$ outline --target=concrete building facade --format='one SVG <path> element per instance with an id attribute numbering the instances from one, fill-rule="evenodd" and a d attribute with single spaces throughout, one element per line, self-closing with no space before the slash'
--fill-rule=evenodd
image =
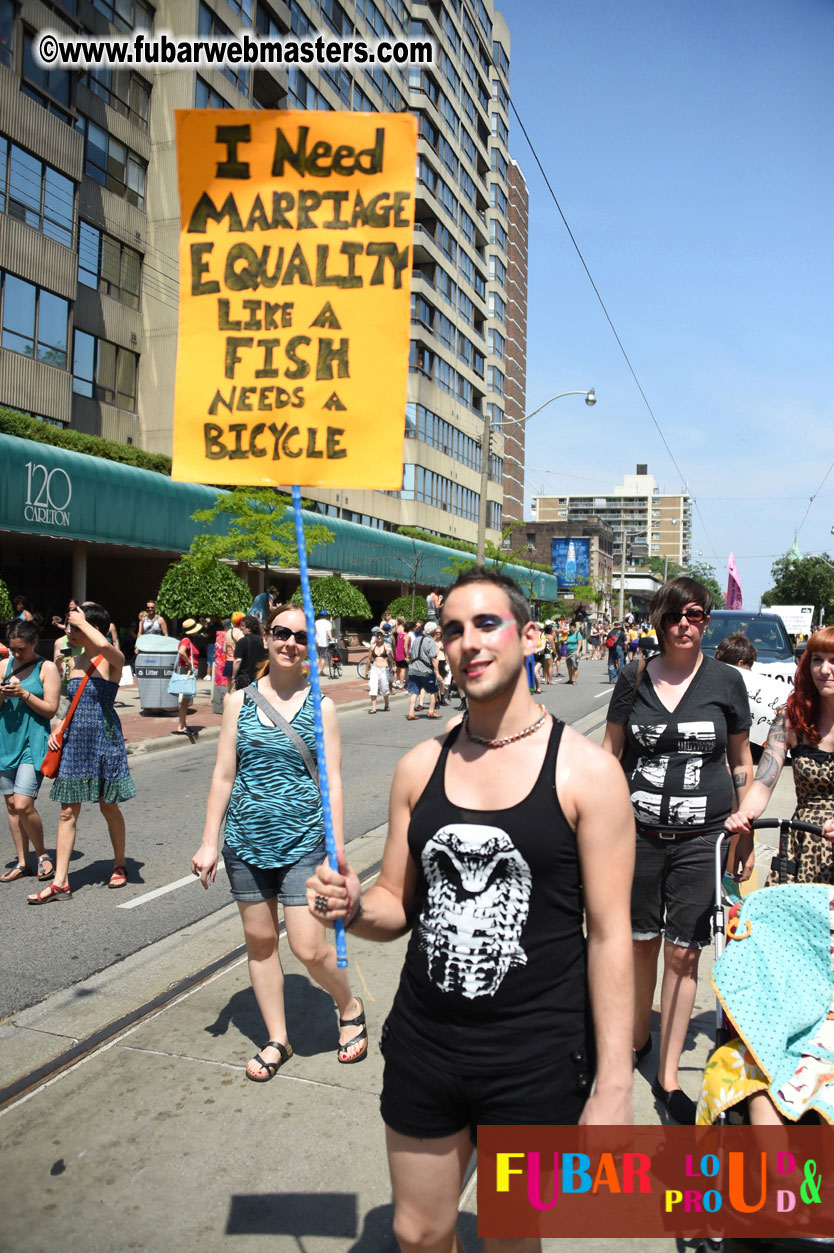
<path id="1" fill-rule="evenodd" d="M 523 412 L 526 321 L 510 306 L 508 285 L 526 293 L 526 188 L 508 149 L 510 36 L 506 24 L 488 0 L 288 0 L 76 0 L 0 0 L 0 403 L 58 424 L 160 452 L 171 451 L 177 330 L 179 215 L 173 114 L 176 108 L 293 108 L 415 112 L 419 134 L 411 340 L 403 486 L 396 492 L 308 490 L 319 512 L 388 531 L 407 523 L 453 539 L 476 539 L 484 417 L 489 412 L 495 433 L 490 463 L 488 537 L 499 542 L 504 508 L 504 411 Z M 324 34 L 395 39 L 430 36 L 439 50 L 436 64 L 348 69 L 211 67 L 152 74 L 141 67 L 122 71 L 100 68 L 79 74 L 39 68 L 33 57 L 33 38 L 45 27 L 69 34 L 125 34 L 137 29 L 166 30 L 174 36 L 225 36 L 246 27 L 270 38 Z M 523 463 L 523 450 L 514 439 L 511 454 Z"/>
<path id="2" fill-rule="evenodd" d="M 613 532 L 613 564 L 615 570 L 644 567 L 650 557 L 686 565 L 691 561 L 692 501 L 688 492 L 673 494 L 662 492 L 645 464 L 637 464 L 635 474 L 624 475 L 624 482 L 605 495 L 538 496 L 532 503 L 537 522 L 564 522 L 570 527 L 594 517 L 607 524 Z"/>

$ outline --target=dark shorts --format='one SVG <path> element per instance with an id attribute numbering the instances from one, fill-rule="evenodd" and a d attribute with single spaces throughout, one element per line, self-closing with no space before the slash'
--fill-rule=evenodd
<path id="1" fill-rule="evenodd" d="M 539 1069 L 523 1066 L 475 1074 L 458 1074 L 433 1060 L 430 1064 L 393 1037 L 385 1025 L 379 1044 L 385 1061 L 380 1109 L 384 1123 L 397 1133 L 414 1138 L 437 1138 L 453 1135 L 468 1127 L 474 1143 L 478 1124 L 577 1124 L 594 1080 L 586 1049 L 579 1048 Z"/>
<path id="2" fill-rule="evenodd" d="M 325 844 L 323 839 L 316 848 L 305 854 L 294 864 L 265 869 L 244 861 L 234 850 L 225 843 L 222 851 L 233 899 L 246 902 L 277 899 L 285 906 L 306 906 L 306 882 L 316 867 L 324 861 L 326 856 Z"/>
<path id="3" fill-rule="evenodd" d="M 434 673 L 430 674 L 409 674 L 407 688 L 409 694 L 418 695 L 422 690 L 431 694 L 437 692 L 437 682 Z"/>
<path id="4" fill-rule="evenodd" d="M 711 913 L 714 903 L 714 862 L 718 831 L 677 840 L 667 840 L 642 834 L 638 830 L 635 872 L 632 886 L 631 913 L 633 939 L 639 940 L 653 939 L 663 932 L 668 942 L 683 947 L 702 949 L 711 942 Z M 725 842 L 725 863 L 728 846 Z"/>

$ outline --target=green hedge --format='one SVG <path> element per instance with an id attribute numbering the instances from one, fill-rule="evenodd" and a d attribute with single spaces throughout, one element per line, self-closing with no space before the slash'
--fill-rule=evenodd
<path id="1" fill-rule="evenodd" d="M 440 536 L 413 526 L 398 526 L 397 533 L 413 539 L 427 542 L 459 551 L 475 555 L 477 551 L 477 545 L 469 541 L 452 539 Z M 510 561 L 510 555 L 501 555 L 505 564 L 513 564 L 550 574 L 554 572 L 546 564 L 531 562 L 517 558 Z M 486 564 L 495 564 L 494 558 L 487 557 Z"/>
<path id="2" fill-rule="evenodd" d="M 150 453 L 130 445 L 83 433 L 72 429 L 55 426 L 12 409 L 0 407 L 0 433 L 69 449 L 80 453 L 130 465 L 171 476 L 171 458 L 163 454 Z"/>

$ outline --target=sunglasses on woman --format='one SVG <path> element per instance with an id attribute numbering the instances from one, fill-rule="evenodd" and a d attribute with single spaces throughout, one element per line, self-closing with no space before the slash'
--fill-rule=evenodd
<path id="1" fill-rule="evenodd" d="M 665 613 L 662 617 L 662 621 L 664 625 L 676 625 L 682 618 L 686 618 L 689 623 L 699 624 L 705 621 L 707 615 L 702 608 L 691 608 L 676 612 L 671 612 Z"/>
<path id="2" fill-rule="evenodd" d="M 292 631 L 284 626 L 276 626 L 271 631 L 272 638 L 279 642 L 286 642 L 294 637 L 296 643 L 300 646 L 306 646 L 308 642 L 308 636 L 306 630 Z"/>

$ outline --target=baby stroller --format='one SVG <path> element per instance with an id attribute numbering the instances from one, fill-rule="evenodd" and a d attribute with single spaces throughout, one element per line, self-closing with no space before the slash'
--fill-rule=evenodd
<path id="1" fill-rule="evenodd" d="M 745 1250 L 772 1250 L 779 1253 L 809 1253 L 813 1250 L 834 1250 L 834 1238 L 798 1237 L 746 1241 L 711 1239 L 704 1240 L 702 1247 L 710 1252 L 722 1250 L 728 1253 Z M 773 829 L 779 832 L 778 850 L 770 866 L 778 875 L 779 885 L 784 885 L 793 869 L 789 856 L 789 839 L 791 830 L 820 836 L 821 826 L 787 819 L 757 819 L 750 824 L 755 829 Z M 715 854 L 715 896 L 713 922 L 715 962 L 724 954 L 727 935 L 723 901 L 722 849 L 724 841 L 728 836 L 724 832 L 717 842 Z M 731 1034 L 721 1000 L 717 998 L 715 1028 L 716 1048 L 727 1043 Z M 759 908 L 777 903 L 776 889 L 765 889 L 750 895 L 759 899 Z M 714 1120 L 716 1125 L 727 1124 L 727 1112 L 721 1112 Z M 825 944 L 830 976 L 829 939 Z M 720 977 L 714 980 L 717 990 L 722 991 Z M 820 885 L 812 885 L 812 889 L 824 894 Z"/>

